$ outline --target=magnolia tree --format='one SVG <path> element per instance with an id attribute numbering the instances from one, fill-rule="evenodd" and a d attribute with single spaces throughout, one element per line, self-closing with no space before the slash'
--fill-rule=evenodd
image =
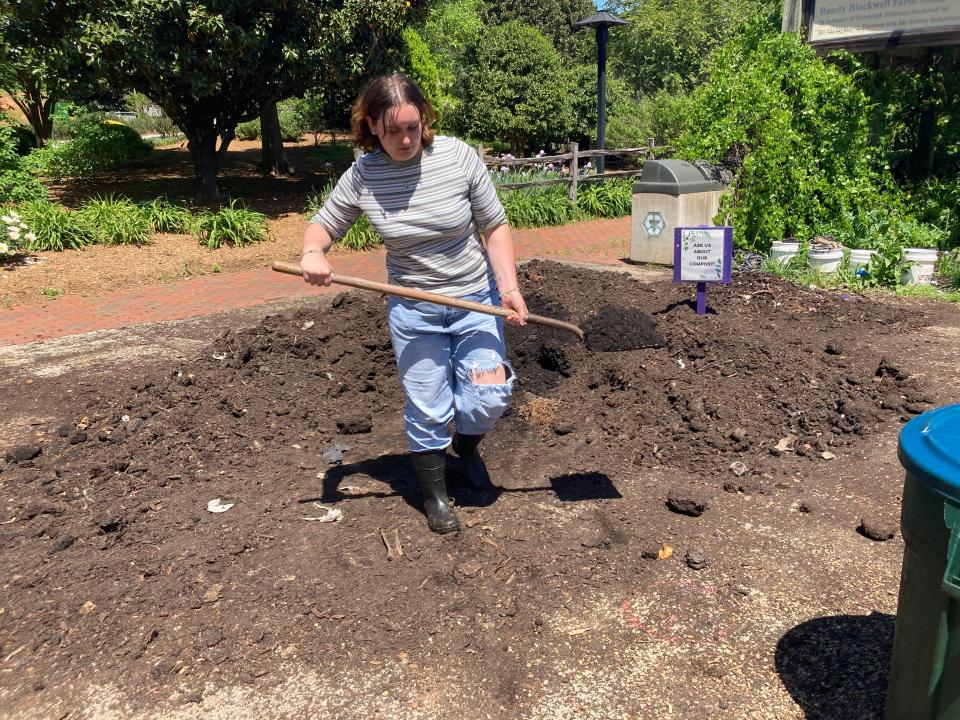
<path id="1" fill-rule="evenodd" d="M 61 0 L 55 3 L 48 3 L 37 0 L 9 0 L 0 4 L 0 89 L 10 95 L 33 129 L 38 145 L 42 146 L 52 135 L 52 112 L 55 102 L 66 99 L 88 99 L 111 93 L 91 71 L 82 50 L 83 17 L 88 11 L 88 2 L 77 0 Z"/>
<path id="2" fill-rule="evenodd" d="M 114 0 L 109 10 L 90 17 L 84 35 L 88 57 L 102 75 L 145 94 L 155 101 L 186 135 L 203 201 L 219 201 L 218 171 L 238 123 L 261 117 L 266 149 L 265 169 L 285 170 L 275 103 L 315 85 L 356 85 L 376 64 L 376 59 L 394 43 L 410 4 L 391 0 L 181 0 Z"/>

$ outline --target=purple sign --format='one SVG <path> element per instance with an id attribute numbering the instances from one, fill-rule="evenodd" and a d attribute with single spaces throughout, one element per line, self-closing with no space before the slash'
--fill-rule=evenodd
<path id="1" fill-rule="evenodd" d="M 729 284 L 731 277 L 733 227 L 697 226 L 695 227 L 676 227 L 674 233 L 674 282 L 697 282 L 697 315 L 706 314 L 706 283 L 718 282 Z"/>

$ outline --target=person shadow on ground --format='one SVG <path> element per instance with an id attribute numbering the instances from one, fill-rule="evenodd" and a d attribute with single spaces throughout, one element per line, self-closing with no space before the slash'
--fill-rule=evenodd
<path id="1" fill-rule="evenodd" d="M 325 474 L 320 502 L 331 503 L 365 497 L 388 497 L 397 495 L 414 508 L 422 510 L 422 498 L 409 453 L 384 455 L 346 464 L 332 466 Z M 459 459 L 447 454 L 447 493 L 455 497 L 457 506 L 476 507 L 492 504 L 503 491 L 502 487 L 481 501 L 467 486 Z M 354 476 L 366 476 L 389 486 L 389 490 L 370 489 L 357 492 L 344 493 L 340 489 L 341 485 L 350 485 L 349 479 Z M 316 502 L 317 498 L 308 498 L 300 502 Z"/>
<path id="2" fill-rule="evenodd" d="M 796 703 L 803 709 L 808 720 L 883 720 L 895 621 L 894 615 L 872 613 L 867 616 L 841 615 L 811 619 L 789 630 L 778 642 L 775 655 L 775 665 L 784 685 Z"/>
<path id="3" fill-rule="evenodd" d="M 333 503 L 364 497 L 388 497 L 398 495 L 411 506 L 419 510 L 422 506 L 422 498 L 408 453 L 385 455 L 330 467 L 324 475 L 321 496 L 300 499 L 300 503 L 318 502 Z M 459 458 L 447 455 L 447 492 L 456 499 L 456 505 L 463 507 L 481 507 L 493 504 L 501 494 L 552 491 L 562 502 L 575 502 L 602 499 L 616 499 L 622 496 L 606 474 L 595 472 L 572 473 L 550 478 L 550 485 L 518 488 L 505 488 L 497 486 L 496 492 L 482 499 L 468 489 Z M 341 484 L 348 487 L 352 476 L 367 476 L 388 486 L 390 490 L 370 489 L 347 493 L 341 491 Z"/>

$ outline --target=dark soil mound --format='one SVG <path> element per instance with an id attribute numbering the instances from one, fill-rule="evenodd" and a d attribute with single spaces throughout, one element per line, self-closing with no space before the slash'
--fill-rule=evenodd
<path id="1" fill-rule="evenodd" d="M 638 308 L 607 306 L 601 308 L 584 323 L 584 329 L 588 350 L 599 352 L 623 351 L 651 347 L 660 347 L 663 343 L 656 330 L 656 322 L 648 315 Z"/>
<path id="2" fill-rule="evenodd" d="M 38 675 L 48 683 L 77 673 L 82 657 L 104 672 L 150 688 L 207 676 L 260 678 L 290 657 L 321 664 L 378 660 L 406 647 L 456 658 L 462 676 L 523 676 L 505 655 L 463 654 L 464 647 L 523 646 L 543 603 L 566 592 L 569 558 L 602 546 L 608 554 L 596 571 L 614 582 L 632 556 L 620 553 L 628 531 L 600 511 L 645 467 L 685 471 L 719 492 L 732 461 L 741 460 L 756 477 L 836 455 L 870 435 L 880 422 L 900 421 L 928 407 L 924 388 L 879 355 L 879 338 L 908 326 L 893 307 L 806 290 L 767 276 L 745 276 L 710 291 L 711 314 L 696 316 L 689 286 L 645 285 L 623 274 L 587 272 L 546 261 L 525 264 L 520 280 L 532 311 L 596 325 L 608 352 L 592 353 L 572 335 L 532 325 L 507 328 L 509 352 L 518 378 L 513 407 L 482 446 L 495 480 L 508 489 L 492 509 L 508 538 L 477 543 L 474 530 L 443 541 L 429 535 L 417 510 L 402 428 L 402 398 L 386 325 L 384 299 L 363 294 L 340 294 L 330 307 L 270 317 L 250 331 L 228 332 L 192 361 L 101 389 L 99 401 L 76 404 L 37 441 L 41 453 L 11 454 L 1 473 L 17 520 L 0 525 L 0 563 L 6 570 L 2 645 L 5 655 L 24 645 L 30 666 L 7 677 L 28 692 Z M 530 504 L 533 493 L 548 494 L 551 502 L 596 501 L 602 539 L 588 543 L 555 531 L 553 517 Z M 631 507 L 615 511 L 642 529 L 665 513 L 663 488 L 631 490 Z M 404 529 L 403 571 L 386 559 L 380 532 L 401 522 Z M 618 352 L 616 335 L 655 339 L 646 315 L 657 320 L 658 347 Z M 334 525 L 300 521 L 323 515 L 312 503 L 339 503 L 346 519 Z M 219 515 L 206 509 L 215 497 L 234 507 Z M 451 617 L 493 617 L 483 628 Z M 496 548 L 516 542 L 509 557 Z M 698 522 L 720 522 L 708 512 Z"/>

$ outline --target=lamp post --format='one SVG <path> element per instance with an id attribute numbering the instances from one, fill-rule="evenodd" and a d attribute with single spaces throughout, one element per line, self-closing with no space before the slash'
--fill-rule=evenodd
<path id="1" fill-rule="evenodd" d="M 594 27 L 596 36 L 598 52 L 598 115 L 597 148 L 601 150 L 605 148 L 605 105 L 606 83 L 606 46 L 608 38 L 609 26 L 629 24 L 625 20 L 607 11 L 599 11 L 593 15 L 577 22 L 572 25 L 577 30 L 588 27 Z M 604 173 L 605 159 L 601 154 L 597 159 L 597 167 L 598 173 Z"/>

